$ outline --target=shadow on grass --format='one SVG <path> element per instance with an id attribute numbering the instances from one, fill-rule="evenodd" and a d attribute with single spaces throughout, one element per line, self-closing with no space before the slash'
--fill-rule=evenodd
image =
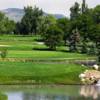
<path id="1" fill-rule="evenodd" d="M 51 51 L 60 52 L 64 52 L 67 53 L 65 52 L 72 53 L 68 50 L 57 50 L 59 49 L 54 50 L 47 48 L 35 48 L 31 49 L 34 50 L 38 51 L 36 50 L 41 51 Z"/>
<path id="2" fill-rule="evenodd" d="M 52 50 L 48 48 L 34 48 L 31 50 L 35 50 L 38 51 L 36 50 L 41 51 L 58 51 L 56 50 Z"/>

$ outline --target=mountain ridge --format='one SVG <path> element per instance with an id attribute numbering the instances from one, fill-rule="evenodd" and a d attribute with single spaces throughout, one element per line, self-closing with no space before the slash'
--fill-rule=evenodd
<path id="1" fill-rule="evenodd" d="M 0 11 L 3 12 L 10 20 L 14 20 L 16 22 L 22 21 L 21 20 L 24 15 L 25 14 L 24 9 L 18 8 L 6 8 L 8 9 L 4 9 Z M 50 14 L 52 15 L 58 19 L 60 18 L 64 18 L 65 16 L 62 14 Z M 44 12 L 44 14 L 48 15 L 49 13 Z"/>

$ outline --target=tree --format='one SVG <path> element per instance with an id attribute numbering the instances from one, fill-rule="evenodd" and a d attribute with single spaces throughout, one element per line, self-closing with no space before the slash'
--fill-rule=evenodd
<path id="1" fill-rule="evenodd" d="M 69 39 L 70 27 L 70 20 L 67 18 L 62 18 L 60 19 L 57 20 L 57 25 L 62 31 L 63 29 L 64 37 L 63 37 L 65 45 L 66 45 L 66 41 Z"/>
<path id="2" fill-rule="evenodd" d="M 71 24 L 70 29 L 70 33 L 69 44 L 69 48 L 71 52 L 73 52 L 77 51 L 77 43 L 79 42 L 80 38 L 80 36 L 77 25 L 77 19 L 80 15 L 81 10 L 78 3 L 76 1 L 74 5 L 74 7 L 73 5 L 70 9 L 71 12 L 70 17 L 71 22 L 70 26 Z"/>
<path id="3" fill-rule="evenodd" d="M 25 8 L 24 7 L 25 14 L 21 21 L 20 26 L 19 24 L 21 33 L 26 34 L 34 34 L 32 33 L 36 34 L 37 32 L 38 24 L 40 21 L 41 17 L 43 14 L 42 10 L 40 10 L 40 9 L 36 7 L 33 8 L 29 6 Z"/>
<path id="4" fill-rule="evenodd" d="M 80 15 L 77 19 L 76 23 L 81 35 L 85 41 L 86 38 L 87 39 L 90 32 L 90 29 L 91 27 L 94 23 L 92 17 L 86 14 L 81 14 L 83 15 Z"/>
<path id="5" fill-rule="evenodd" d="M 94 21 L 98 24 L 100 24 L 100 5 L 96 6 L 93 10 L 92 15 L 94 19 Z"/>
<path id="6" fill-rule="evenodd" d="M 5 16 L 1 11 L 0 13 L 0 33 L 4 33 L 5 29 L 4 23 L 5 21 Z"/>
<path id="7" fill-rule="evenodd" d="M 10 20 L 1 12 L 0 13 L 0 33 L 3 34 L 9 34 L 13 33 L 15 29 L 15 25 L 14 21 Z"/>
<path id="8" fill-rule="evenodd" d="M 100 64 L 100 24 L 94 24 L 94 26 L 91 31 L 90 37 L 93 42 L 96 43 L 97 51 L 98 64 Z"/>
<path id="9" fill-rule="evenodd" d="M 55 17 L 51 15 L 46 15 L 48 16 L 42 16 L 40 22 L 38 26 L 38 33 L 41 33 L 39 34 L 44 35 L 50 26 L 58 24 L 57 23 L 57 21 Z"/>
<path id="10" fill-rule="evenodd" d="M 9 20 L 8 17 L 5 21 L 6 34 L 14 34 L 14 33 L 16 26 L 15 22 L 11 20 Z"/>
<path id="11" fill-rule="evenodd" d="M 82 5 L 82 9 L 81 7 L 82 11 L 82 14 L 87 13 L 88 9 L 87 5 L 86 4 L 86 0 L 83 0 Z"/>
<path id="12" fill-rule="evenodd" d="M 46 45 L 50 48 L 48 49 L 55 50 L 56 50 L 56 47 L 60 45 L 62 43 L 63 39 L 63 34 L 62 30 L 57 27 L 56 25 L 51 25 L 53 26 L 50 26 L 45 34 L 43 35 L 45 44 Z"/>
<path id="13" fill-rule="evenodd" d="M 77 47 L 78 42 L 79 44 L 80 39 L 80 35 L 77 28 L 74 30 L 73 31 L 71 35 L 70 34 L 69 43 L 69 50 L 72 52 L 74 52 L 78 50 Z"/>
<path id="14" fill-rule="evenodd" d="M 76 1 L 74 5 L 74 7 L 73 5 L 70 9 L 71 13 L 70 14 L 70 18 L 71 20 L 75 20 L 80 14 L 80 10 L 79 5 Z"/>

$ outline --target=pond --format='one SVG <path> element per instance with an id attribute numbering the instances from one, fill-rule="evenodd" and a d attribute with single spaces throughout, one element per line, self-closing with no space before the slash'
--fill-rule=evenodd
<path id="1" fill-rule="evenodd" d="M 55 85 L 49 86 L 45 85 L 47 86 L 34 85 L 36 86 L 32 85 L 22 85 L 24 86 L 18 85 L 12 85 L 8 86 L 4 85 L 6 86 L 0 86 L 0 100 L 100 100 L 100 87 L 96 86 L 84 86 L 72 85 L 57 86 Z"/>

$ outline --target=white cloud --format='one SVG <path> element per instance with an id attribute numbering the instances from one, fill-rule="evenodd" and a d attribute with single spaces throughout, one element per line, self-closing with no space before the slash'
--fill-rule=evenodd
<path id="1" fill-rule="evenodd" d="M 46 12 L 53 13 L 60 13 L 65 15 L 69 15 L 69 8 L 73 5 L 75 1 L 79 2 L 81 5 L 82 0 L 0 0 L 0 9 L 11 8 L 23 8 L 25 6 L 29 5 L 34 6 L 35 5 L 41 8 Z M 100 0 L 87 0 L 87 5 L 88 3 L 89 7 L 93 7 L 97 5 L 98 4 L 100 4 Z"/>

